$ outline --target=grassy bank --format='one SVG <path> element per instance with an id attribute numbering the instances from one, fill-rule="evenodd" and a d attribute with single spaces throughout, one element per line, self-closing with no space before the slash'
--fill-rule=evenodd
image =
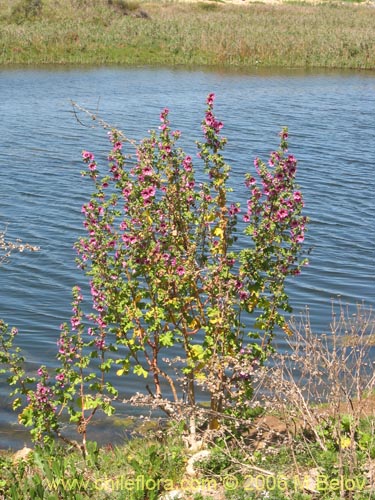
<path id="1" fill-rule="evenodd" d="M 100 449 L 94 442 L 89 442 L 89 452 L 85 460 L 78 452 L 56 445 L 46 448 L 23 449 L 15 454 L 4 452 L 0 453 L 0 500 L 34 499 L 39 500 L 82 500 L 94 498 L 98 500 L 263 500 L 337 500 L 344 498 L 355 500 L 375 500 L 373 463 L 374 451 L 374 416 L 361 419 L 357 428 L 356 451 L 341 447 L 334 435 L 328 436 L 335 427 L 336 423 L 322 425 L 320 432 L 324 438 L 325 450 L 312 440 L 308 433 L 288 436 L 277 418 L 265 420 L 266 424 L 259 427 L 259 434 L 266 437 L 252 439 L 251 444 L 230 436 L 197 452 L 187 451 L 179 432 L 152 432 L 146 437 L 136 438 L 116 447 L 109 445 Z M 344 430 L 348 420 L 348 415 L 343 415 L 340 424 Z M 349 432 L 342 431 L 341 441 L 349 440 Z M 268 432 L 267 422 L 274 422 L 274 429 Z M 340 459 L 345 458 L 345 467 L 340 468 Z M 356 463 L 349 465 L 349 459 L 353 459 Z"/>
<path id="2" fill-rule="evenodd" d="M 318 5 L 304 4 L 260 4 L 234 5 L 217 2 L 195 3 L 140 3 L 117 0 L 93 0 L 89 2 L 82 0 L 8 0 L 0 4 L 0 64 L 115 64 L 134 65 L 138 64 L 195 65 L 237 67 L 264 66 L 375 69 L 375 8 L 369 5 L 327 3 Z"/>
<path id="3" fill-rule="evenodd" d="M 266 498 L 270 500 L 375 500 L 375 376 L 373 370 L 373 350 L 375 335 L 374 314 L 362 306 L 357 306 L 356 314 L 349 315 L 342 309 L 333 318 L 328 335 L 318 336 L 312 332 L 307 318 L 291 322 L 290 354 L 275 354 L 270 366 L 260 370 L 254 378 L 255 394 L 261 396 L 251 404 L 252 415 L 245 419 L 222 418 L 222 426 L 213 431 L 201 428 L 194 448 L 187 446 L 188 430 L 182 421 L 173 420 L 168 423 L 141 419 L 133 428 L 129 420 L 124 420 L 124 442 L 118 446 L 109 445 L 100 448 L 93 442 L 89 442 L 84 456 L 76 448 L 50 442 L 41 448 L 24 449 L 14 454 L 0 450 L 0 500 L 38 499 L 43 500 L 81 500 L 93 498 L 100 500 L 258 500 Z M 133 432 L 133 439 L 125 439 L 125 429 Z"/>

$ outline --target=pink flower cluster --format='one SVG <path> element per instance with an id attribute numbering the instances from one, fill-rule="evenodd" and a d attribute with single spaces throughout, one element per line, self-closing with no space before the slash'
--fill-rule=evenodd
<path id="1" fill-rule="evenodd" d="M 149 199 L 155 196 L 156 190 L 154 186 L 147 186 L 149 187 L 145 188 L 141 191 L 141 195 L 144 201 L 148 203 Z"/>
<path id="2" fill-rule="evenodd" d="M 88 163 L 88 167 L 91 172 L 93 172 L 97 170 L 97 165 L 95 161 L 95 158 L 93 154 L 87 151 L 83 151 L 82 153 L 82 157 L 85 163 Z"/>
<path id="3" fill-rule="evenodd" d="M 211 111 L 207 111 L 205 117 L 204 123 L 207 127 L 203 126 L 203 129 L 206 134 L 209 129 L 213 129 L 213 130 L 217 135 L 223 127 L 223 123 L 220 121 L 216 120 L 212 112 Z"/>
<path id="4" fill-rule="evenodd" d="M 61 329 L 62 329 L 59 340 L 57 341 L 58 349 L 58 354 L 60 358 L 64 358 L 68 362 L 72 362 L 77 352 L 77 348 L 73 341 L 72 337 L 69 337 L 65 329 L 65 325 L 62 325 Z"/>
<path id="5" fill-rule="evenodd" d="M 50 387 L 46 386 L 42 383 L 38 383 L 36 389 L 35 395 L 36 399 L 36 403 L 40 406 L 44 406 L 47 402 L 48 403 L 53 393 Z"/>

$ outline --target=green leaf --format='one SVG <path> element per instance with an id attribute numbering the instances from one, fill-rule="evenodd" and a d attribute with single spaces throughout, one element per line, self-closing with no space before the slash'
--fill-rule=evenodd
<path id="1" fill-rule="evenodd" d="M 161 345 L 166 347 L 170 347 L 174 345 L 174 337 L 172 332 L 170 331 L 168 331 L 160 335 L 159 340 Z"/>
<path id="2" fill-rule="evenodd" d="M 100 364 L 99 368 L 107 373 L 109 372 L 112 364 L 114 360 L 110 358 Z"/>
<path id="3" fill-rule="evenodd" d="M 13 401 L 12 408 L 14 410 L 15 410 L 21 406 L 21 398 L 17 398 Z"/>
<path id="4" fill-rule="evenodd" d="M 135 374 L 139 376 L 143 376 L 145 378 L 149 377 L 148 376 L 148 372 L 140 365 L 136 365 L 133 369 L 134 374 Z"/>
<path id="5" fill-rule="evenodd" d="M 76 403 L 79 408 L 84 409 L 84 410 L 97 408 L 101 404 L 101 400 L 98 398 L 94 398 L 90 395 L 86 395 L 81 398 L 80 396 L 76 401 Z"/>
<path id="6" fill-rule="evenodd" d="M 198 360 L 203 360 L 205 356 L 205 349 L 201 346 L 203 345 L 196 344 L 192 346 L 191 351 L 193 359 Z"/>
<path id="7" fill-rule="evenodd" d="M 101 406 L 102 409 L 104 413 L 108 416 L 114 415 L 115 409 L 109 402 L 103 402 Z"/>
<path id="8" fill-rule="evenodd" d="M 32 407 L 28 405 L 21 413 L 18 418 L 19 422 L 24 425 L 24 426 L 29 427 L 33 425 L 34 417 L 34 412 Z"/>

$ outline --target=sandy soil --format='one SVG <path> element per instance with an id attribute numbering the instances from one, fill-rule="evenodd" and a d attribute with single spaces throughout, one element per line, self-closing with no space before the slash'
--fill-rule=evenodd
<path id="1" fill-rule="evenodd" d="M 282 4 L 284 0 L 220 0 L 219 4 L 222 3 L 244 5 L 252 3 L 276 4 Z M 208 3 L 215 3 L 215 0 L 179 0 L 180 2 L 185 3 L 191 3 L 200 2 L 204 1 Z M 306 0 L 310 3 L 315 3 L 316 0 Z"/>
<path id="2" fill-rule="evenodd" d="M 265 4 L 279 4 L 288 3 L 287 1 L 283 0 L 178 0 L 179 2 L 186 3 L 205 2 L 210 3 L 214 3 L 217 1 L 220 3 L 232 4 L 241 5 L 247 5 L 252 3 Z M 355 2 L 351 2 L 343 0 L 340 2 L 340 0 L 333 0 L 333 3 L 343 3 L 341 4 L 355 6 L 364 5 L 368 4 L 369 5 L 375 6 L 375 0 L 365 0 L 359 3 Z M 328 0 L 324 2 L 324 0 L 300 0 L 304 3 L 315 5 L 313 4 L 329 3 Z"/>

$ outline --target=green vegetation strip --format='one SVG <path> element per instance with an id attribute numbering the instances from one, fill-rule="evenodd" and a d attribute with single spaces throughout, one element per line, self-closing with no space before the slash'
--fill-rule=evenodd
<path id="1" fill-rule="evenodd" d="M 193 3 L 139 3 L 116 0 L 59 0 L 8 0 L 0 4 L 0 64 L 111 64 L 134 65 L 197 65 L 247 68 L 252 66 L 308 67 L 375 69 L 375 9 L 373 4 L 327 3 L 316 5 L 302 3 L 270 5 L 258 3 L 247 5 L 230 5 L 219 2 Z"/>

